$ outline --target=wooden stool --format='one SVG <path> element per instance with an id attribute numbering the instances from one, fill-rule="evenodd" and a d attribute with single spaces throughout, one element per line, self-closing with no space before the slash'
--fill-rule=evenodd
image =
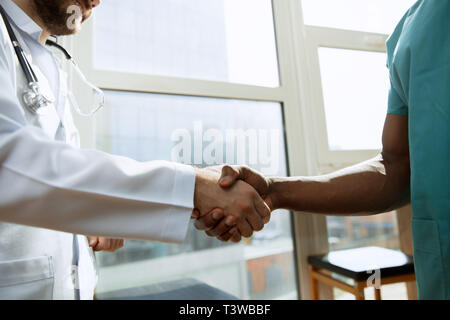
<path id="1" fill-rule="evenodd" d="M 337 288 L 355 295 L 356 300 L 365 300 L 364 288 L 373 286 L 375 291 L 375 300 L 381 300 L 381 285 L 404 282 L 415 281 L 413 258 L 398 251 L 377 247 L 367 247 L 354 249 L 334 251 L 324 255 L 308 256 L 311 297 L 312 300 L 319 300 L 319 282 Z M 353 279 L 354 283 L 353 286 L 332 276 L 332 274 L 347 278 Z"/>

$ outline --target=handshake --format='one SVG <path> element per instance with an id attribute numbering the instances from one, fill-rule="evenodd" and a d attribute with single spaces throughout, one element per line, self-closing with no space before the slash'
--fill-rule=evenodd
<path id="1" fill-rule="evenodd" d="M 222 241 L 239 242 L 242 237 L 251 237 L 254 231 L 260 231 L 270 221 L 271 211 L 275 209 L 275 205 L 271 195 L 270 180 L 247 167 L 241 166 L 233 167 L 227 166 L 202 169 L 196 169 L 196 182 L 194 198 L 194 209 L 191 217 L 196 220 L 194 225 L 199 230 L 206 231 L 207 236 L 216 237 Z"/>

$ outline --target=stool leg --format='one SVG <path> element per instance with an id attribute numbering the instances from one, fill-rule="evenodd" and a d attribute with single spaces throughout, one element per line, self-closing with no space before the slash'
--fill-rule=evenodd
<path id="1" fill-rule="evenodd" d="M 311 300 L 319 300 L 319 294 L 318 281 L 314 276 L 314 271 L 313 267 L 311 267 L 309 268 L 310 286 L 310 290 Z"/>
<path id="2" fill-rule="evenodd" d="M 374 288 L 375 294 L 375 300 L 382 300 L 381 295 L 381 289 Z"/>
<path id="3" fill-rule="evenodd" d="M 355 289 L 355 296 L 356 300 L 365 300 L 365 295 L 364 291 L 365 287 L 365 283 L 363 282 L 358 282 Z"/>

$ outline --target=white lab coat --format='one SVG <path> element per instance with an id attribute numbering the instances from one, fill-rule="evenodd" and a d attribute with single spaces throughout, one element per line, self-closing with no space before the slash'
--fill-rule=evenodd
<path id="1" fill-rule="evenodd" d="M 12 47 L 4 23 L 0 19 L 0 299 L 74 299 L 78 288 L 82 299 L 91 299 L 96 282 L 94 262 L 85 236 L 73 236 L 77 234 L 179 243 L 185 238 L 193 204 L 195 175 L 192 167 L 163 161 L 140 163 L 124 157 L 115 156 L 93 150 L 83 150 L 79 148 L 79 136 L 74 124 L 66 97 L 67 87 L 61 70 L 58 98 L 47 114 L 40 116 L 31 113 L 22 103 L 22 94 L 26 86 L 25 78 Z M 34 62 L 26 42 L 39 37 L 38 27 L 10 0 L 0 0 L 8 15 L 13 18 L 15 31 L 40 81 L 41 89 L 51 93 L 49 82 Z M 30 39 L 24 39 L 24 31 L 30 35 Z"/>

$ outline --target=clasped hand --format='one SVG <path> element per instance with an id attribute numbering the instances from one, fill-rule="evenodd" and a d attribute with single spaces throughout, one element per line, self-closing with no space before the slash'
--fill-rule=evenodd
<path id="1" fill-rule="evenodd" d="M 208 236 L 215 237 L 222 241 L 239 242 L 242 237 L 251 237 L 255 231 L 260 231 L 270 220 L 272 203 L 269 194 L 269 181 L 258 173 L 246 167 L 237 167 L 226 166 L 203 169 L 197 169 L 196 189 L 194 197 L 194 202 L 195 208 L 191 217 L 196 220 L 194 224 L 197 229 L 205 231 Z"/>

